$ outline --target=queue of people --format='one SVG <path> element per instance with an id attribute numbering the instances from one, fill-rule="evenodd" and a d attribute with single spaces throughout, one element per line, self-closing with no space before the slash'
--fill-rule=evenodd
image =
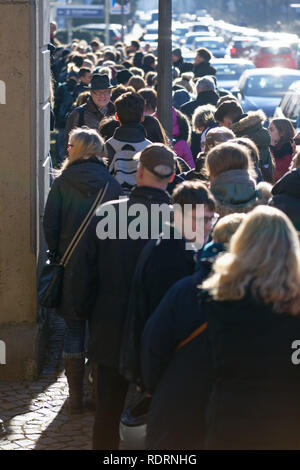
<path id="1" fill-rule="evenodd" d="M 300 198 L 300 160 L 295 143 L 295 130 L 288 119 L 273 119 L 265 129 L 265 117 L 261 111 L 246 114 L 233 95 L 220 96 L 214 69 L 209 65 L 210 51 L 196 50 L 195 66 L 191 68 L 183 62 L 180 49 L 173 51 L 172 59 L 175 71 L 173 90 L 173 136 L 168 136 L 156 115 L 157 87 L 156 56 L 150 52 L 145 54 L 136 40 L 128 46 L 120 43 L 108 48 L 95 39 L 90 45 L 74 40 L 72 44 L 51 53 L 55 92 L 54 103 L 57 131 L 56 176 L 49 192 L 44 215 L 44 229 L 51 260 L 59 260 L 92 206 L 100 190 L 106 186 L 105 196 L 65 270 L 61 302 L 56 312 L 65 319 L 64 360 L 69 389 L 69 413 L 80 413 L 84 410 L 83 385 L 86 357 L 93 366 L 93 382 L 96 402 L 92 449 L 118 449 L 120 444 L 119 427 L 124 412 L 136 401 L 147 399 L 145 448 L 153 449 L 299 449 L 300 391 L 300 369 L 292 361 L 293 343 L 300 338 Z M 177 80 L 191 72 L 192 87 L 188 80 Z M 83 103 L 74 104 L 82 95 Z"/>

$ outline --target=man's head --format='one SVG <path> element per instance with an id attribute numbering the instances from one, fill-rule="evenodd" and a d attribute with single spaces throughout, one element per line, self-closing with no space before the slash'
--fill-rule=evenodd
<path id="1" fill-rule="evenodd" d="M 189 235 L 191 228 L 194 233 L 198 227 L 203 228 L 203 244 L 207 242 L 210 233 L 212 229 L 215 218 L 215 201 L 212 194 L 204 184 L 199 181 L 193 180 L 189 181 L 185 181 L 176 186 L 172 196 L 172 203 L 180 206 L 185 218 L 180 221 L 183 223 L 182 231 L 186 239 L 191 242 L 195 241 Z M 203 217 L 197 218 L 197 206 L 203 205 Z M 192 210 L 190 211 L 185 210 L 186 205 L 192 206 Z M 174 216 L 176 225 L 176 210 Z"/>
<path id="2" fill-rule="evenodd" d="M 143 119 L 143 115 L 144 111 L 145 101 L 140 95 L 135 92 L 127 92 L 118 97 L 115 101 L 116 117 L 119 121 L 121 125 L 129 123 L 140 123 Z"/>
<path id="3" fill-rule="evenodd" d="M 198 48 L 196 52 L 196 56 L 194 60 L 194 64 L 197 65 L 203 62 L 207 62 L 207 63 L 211 60 L 212 56 L 211 52 L 208 49 L 204 48 Z"/>
<path id="4" fill-rule="evenodd" d="M 181 59 L 182 59 L 182 55 L 181 50 L 180 48 L 177 48 L 172 51 L 172 63 L 175 64 Z"/>
<path id="5" fill-rule="evenodd" d="M 238 121 L 242 116 L 243 114 L 243 110 L 239 103 L 236 102 L 231 100 L 232 101 L 226 101 L 221 104 L 217 109 L 215 113 L 215 121 L 217 121 L 220 125 L 225 127 L 230 128 L 233 123 Z"/>
<path id="6" fill-rule="evenodd" d="M 196 83 L 197 92 L 198 94 L 204 91 L 216 91 L 215 82 L 212 77 L 207 75 L 201 78 L 200 77 Z"/>
<path id="7" fill-rule="evenodd" d="M 91 92 L 91 96 L 93 101 L 98 108 L 99 109 L 104 108 L 108 104 L 110 100 L 111 90 L 113 87 L 110 83 L 109 77 L 107 75 L 93 74 L 90 85 Z"/>
<path id="8" fill-rule="evenodd" d="M 79 79 L 83 84 L 88 85 L 90 84 L 92 76 L 91 70 L 87 68 L 81 68 L 78 75 L 79 77 Z"/>
<path id="9" fill-rule="evenodd" d="M 156 112 L 157 106 L 157 94 L 155 90 L 150 88 L 144 88 L 140 90 L 139 89 L 138 94 L 142 96 L 145 101 L 144 115 L 152 115 Z"/>
<path id="10" fill-rule="evenodd" d="M 90 46 L 91 46 L 93 52 L 95 52 L 99 50 L 100 50 L 101 46 L 101 45 L 100 41 L 96 38 L 94 39 L 90 42 Z"/>
<path id="11" fill-rule="evenodd" d="M 176 154 L 169 148 L 163 144 L 159 143 L 155 143 L 147 147 L 133 158 L 139 161 L 137 176 L 137 186 L 149 186 L 165 190 L 169 182 L 173 180 L 175 172 L 175 168 Z"/>
<path id="12" fill-rule="evenodd" d="M 133 75 L 129 70 L 125 69 L 117 72 L 117 78 L 116 76 L 117 82 L 118 84 L 127 85 L 129 80 Z"/>
<path id="13" fill-rule="evenodd" d="M 140 49 L 140 45 L 139 41 L 135 40 L 132 40 L 130 45 L 128 49 L 130 49 L 131 54 L 132 52 L 134 53 Z"/>

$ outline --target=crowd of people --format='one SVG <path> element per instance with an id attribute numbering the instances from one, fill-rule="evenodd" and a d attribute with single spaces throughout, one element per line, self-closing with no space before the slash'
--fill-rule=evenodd
<path id="1" fill-rule="evenodd" d="M 45 208 L 44 229 L 51 260 L 59 261 L 102 188 L 107 187 L 104 198 L 65 270 L 61 301 L 57 311 L 65 320 L 64 360 L 69 389 L 69 407 L 71 414 L 84 411 L 83 384 L 87 357 L 91 365 L 96 406 L 92 449 L 119 449 L 119 421 L 143 402 L 147 430 L 146 449 L 299 449 L 300 391 L 300 368 L 292 360 L 294 342 L 300 339 L 300 158 L 295 130 L 289 119 L 272 119 L 265 129 L 266 117 L 261 110 L 245 113 L 234 95 L 219 88 L 214 69 L 210 64 L 211 53 L 204 48 L 196 50 L 194 64 L 184 63 L 179 48 L 172 51 L 173 73 L 173 136 L 168 136 L 157 116 L 157 59 L 152 50 L 142 51 L 138 41 L 106 47 L 97 38 L 88 43 L 76 39 L 67 47 L 55 43 L 54 25 L 52 29 L 53 126 L 56 130 L 56 153 L 53 157 L 54 177 Z M 171 212 L 170 225 L 152 215 L 154 207 Z M 106 214 L 115 214 L 115 229 L 100 235 L 107 226 Z M 202 241 L 199 247 L 190 228 L 201 227 Z M 145 208 L 148 218 L 137 221 L 136 207 Z M 133 225 L 140 236 L 124 236 Z M 184 218 L 178 216 L 173 207 L 182 208 Z M 159 224 L 158 236 L 153 237 L 153 226 Z"/>

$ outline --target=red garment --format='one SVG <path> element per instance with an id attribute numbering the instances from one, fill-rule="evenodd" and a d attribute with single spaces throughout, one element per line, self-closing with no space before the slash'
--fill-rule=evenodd
<path id="1" fill-rule="evenodd" d="M 279 180 L 283 175 L 289 171 L 289 167 L 291 163 L 293 150 L 289 143 L 285 143 L 281 145 L 277 144 L 276 146 L 270 146 L 271 152 L 274 158 L 275 165 L 273 179 L 273 183 Z"/>

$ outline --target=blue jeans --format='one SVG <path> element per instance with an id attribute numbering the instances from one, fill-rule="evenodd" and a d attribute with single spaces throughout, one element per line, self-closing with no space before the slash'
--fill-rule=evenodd
<path id="1" fill-rule="evenodd" d="M 66 327 L 65 331 L 64 340 L 64 347 L 63 349 L 65 354 L 85 354 L 85 349 L 87 334 L 88 333 L 87 324 L 86 320 L 65 320 Z"/>

